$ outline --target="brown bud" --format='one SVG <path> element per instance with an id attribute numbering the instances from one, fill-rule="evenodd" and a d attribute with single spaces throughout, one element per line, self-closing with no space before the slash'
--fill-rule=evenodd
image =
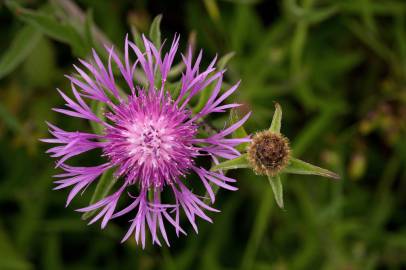
<path id="1" fill-rule="evenodd" d="M 247 150 L 248 156 L 248 160 L 253 169 L 256 174 L 263 175 L 274 176 L 281 172 L 287 165 L 289 161 L 290 157 L 290 153 L 289 140 L 281 134 L 272 132 L 267 130 L 258 133 L 253 136 L 252 141 Z"/>

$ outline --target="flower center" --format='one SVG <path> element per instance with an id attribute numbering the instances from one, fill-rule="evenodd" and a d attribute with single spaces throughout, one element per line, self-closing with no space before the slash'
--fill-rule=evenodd
<path id="1" fill-rule="evenodd" d="M 137 155 L 142 157 L 138 159 L 139 166 L 140 165 L 145 162 L 151 162 L 152 166 L 157 166 L 160 160 L 165 160 L 167 161 L 171 159 L 170 153 L 174 140 L 173 134 L 177 132 L 166 125 L 168 124 L 162 119 L 154 120 L 146 118 L 143 122 L 133 122 L 128 128 L 128 130 L 123 132 L 123 135 L 127 138 L 129 151 L 129 155 Z"/>
<path id="2" fill-rule="evenodd" d="M 152 91 L 148 94 L 130 98 L 128 102 L 118 105 L 113 112 L 106 114 L 111 123 L 106 129 L 106 145 L 104 149 L 104 153 L 114 165 L 118 166 L 117 174 L 125 177 L 131 183 L 139 183 L 145 187 L 160 187 L 178 180 L 182 176 L 193 166 L 197 150 L 192 143 L 197 131 L 197 127 L 189 121 L 189 115 L 188 111 L 177 108 L 170 99 L 163 96 L 158 96 Z"/>

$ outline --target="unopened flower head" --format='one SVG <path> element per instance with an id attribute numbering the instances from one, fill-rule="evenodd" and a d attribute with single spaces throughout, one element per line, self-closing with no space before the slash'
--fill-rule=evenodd
<path id="1" fill-rule="evenodd" d="M 290 150 L 289 143 L 288 139 L 281 134 L 272 132 L 268 130 L 259 132 L 253 136 L 252 141 L 247 150 L 248 156 L 248 160 L 253 169 L 256 174 L 263 175 L 274 176 L 281 172 L 288 164 L 290 157 Z"/>
<path id="2" fill-rule="evenodd" d="M 182 59 L 186 69 L 180 79 L 180 89 L 174 91 L 175 86 L 167 82 L 168 75 L 177 53 L 179 38 L 176 35 L 168 51 L 161 57 L 163 48 L 156 48 L 147 38 L 143 38 L 144 51 L 126 38 L 123 60 L 113 48 L 107 48 L 109 62 L 105 65 L 94 50 L 92 61 L 79 60 L 83 67 L 74 66 L 78 74 L 69 77 L 73 99 L 62 91 L 58 90 L 66 103 L 66 108 L 58 108 L 53 110 L 68 116 L 85 119 L 95 123 L 101 127 L 101 132 L 95 133 L 76 131 L 65 131 L 49 123 L 53 138 L 42 140 L 57 145 L 48 150 L 51 156 L 58 159 L 56 165 L 65 171 L 57 176 L 56 189 L 71 188 L 67 201 L 67 206 L 75 196 L 86 189 L 89 185 L 96 184 L 102 174 L 110 170 L 114 171 L 115 183 L 113 192 L 88 207 L 77 209 L 81 212 L 99 211 L 89 223 L 100 221 L 103 229 L 110 220 L 127 214 L 131 223 L 123 241 L 133 235 L 144 247 L 147 230 L 151 233 L 153 243 L 161 244 L 162 239 L 169 245 L 166 229 L 166 225 L 170 224 L 175 228 L 176 234 L 185 233 L 180 224 L 180 215 L 182 211 L 197 232 L 196 216 L 212 222 L 206 211 L 218 211 L 206 203 L 201 196 L 192 192 L 194 186 L 203 185 L 213 204 L 215 200 L 214 185 L 230 190 L 237 190 L 232 184 L 236 181 L 220 172 L 212 172 L 196 163 L 196 157 L 201 156 L 207 157 L 217 164 L 219 158 L 232 159 L 241 155 L 235 148 L 238 144 L 250 141 L 250 138 L 227 138 L 248 119 L 249 113 L 236 123 L 218 132 L 205 136 L 199 132 L 202 120 L 210 114 L 224 112 L 239 105 L 222 103 L 238 88 L 239 82 L 221 93 L 224 70 L 215 69 L 216 58 L 205 69 L 201 69 L 202 52 L 193 60 L 191 48 Z M 71 158 L 94 149 L 101 149 L 100 164 L 88 167 L 82 166 L 77 167 L 67 164 Z M 192 113 L 190 109 L 190 100 L 204 91 L 209 91 L 208 85 L 214 85 L 209 98 L 198 112 Z M 88 102 L 104 104 L 105 111 L 102 115 L 93 111 Z M 136 71 L 141 71 L 145 80 L 134 79 Z M 199 182 L 192 181 L 191 174 L 197 175 Z M 119 203 L 131 201 L 126 206 L 119 207 Z M 160 196 L 163 191 L 172 195 Z M 116 76 L 113 72 L 114 68 L 118 71 Z"/>

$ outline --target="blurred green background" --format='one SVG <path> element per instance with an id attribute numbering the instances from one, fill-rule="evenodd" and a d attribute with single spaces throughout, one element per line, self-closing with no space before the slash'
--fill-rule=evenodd
<path id="1" fill-rule="evenodd" d="M 159 0 L 139 1 L 57 0 L 49 1 L 27 0 L 0 2 L 0 269 L 233 269 L 355 269 L 406 269 L 406 1 L 400 0 L 289 0 L 284 1 L 236 0 L 171 1 Z M 109 40 L 122 49 L 125 33 L 131 33 L 131 27 L 147 32 L 154 16 L 162 14 L 162 37 L 171 39 L 174 33 L 181 33 L 183 49 L 188 39 L 204 50 L 206 63 L 217 53 L 221 56 L 235 52 L 228 65 L 227 80 L 232 83 L 242 78 L 242 84 L 234 98 L 254 112 L 246 127 L 251 133 L 268 127 L 273 113 L 273 101 L 279 102 L 285 110 L 282 131 L 290 138 L 295 156 L 339 173 L 343 179 L 338 182 L 318 177 L 290 176 L 284 178 L 285 210 L 280 210 L 275 205 L 271 189 L 265 178 L 256 176 L 248 170 L 233 171 L 232 175 L 239 179 L 237 192 L 220 191 L 215 207 L 221 209 L 222 213 L 212 214 L 215 224 L 199 221 L 200 230 L 198 236 L 183 222 L 190 235 L 178 239 L 171 234 L 171 248 L 148 245 L 144 251 L 132 240 L 119 244 L 128 224 L 124 221 L 114 221 L 102 232 L 98 225 L 88 226 L 74 209 L 87 205 L 92 194 L 86 193 L 64 209 L 67 191 L 51 191 L 54 162 L 45 153 L 47 146 L 37 140 L 48 136 L 45 120 L 55 123 L 67 130 L 90 130 L 88 123 L 55 114 L 50 108 L 64 104 L 55 88 L 69 89 L 68 81 L 62 75 L 71 73 L 77 57 L 86 57 L 91 47 Z"/>

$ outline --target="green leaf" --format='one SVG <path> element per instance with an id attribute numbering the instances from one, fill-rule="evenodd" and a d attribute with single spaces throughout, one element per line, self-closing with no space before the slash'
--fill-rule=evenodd
<path id="1" fill-rule="evenodd" d="M 242 126 L 241 126 L 235 130 L 231 135 L 232 135 L 232 138 L 244 138 L 248 136 L 248 135 L 244 127 Z M 233 109 L 230 112 L 230 125 L 231 125 L 239 121 L 240 119 L 238 115 L 237 110 Z M 246 150 L 249 144 L 249 142 L 244 142 L 246 143 L 242 143 L 236 146 L 236 149 L 241 152 Z"/>
<path id="2" fill-rule="evenodd" d="M 105 120 L 105 117 L 104 113 L 106 108 L 106 104 L 104 102 L 100 102 L 95 100 L 93 100 L 91 104 L 92 111 L 95 112 L 96 116 L 101 120 Z M 104 130 L 104 126 L 101 124 L 94 121 L 90 121 L 91 126 L 93 130 L 96 134 L 103 134 Z"/>
<path id="3" fill-rule="evenodd" d="M 236 52 L 230 52 L 221 57 L 217 63 L 217 66 L 219 70 L 223 70 L 227 65 L 230 60 L 234 57 L 235 53 Z"/>
<path id="4" fill-rule="evenodd" d="M 135 26 L 132 25 L 131 27 L 131 31 L 133 39 L 135 44 L 141 51 L 145 50 L 141 34 L 140 33 Z"/>
<path id="5" fill-rule="evenodd" d="M 288 165 L 282 172 L 283 173 L 297 174 L 306 175 L 315 175 L 338 179 L 341 177 L 335 173 L 330 171 L 311 164 L 295 158 L 291 158 L 291 159 Z"/>
<path id="6" fill-rule="evenodd" d="M 247 159 L 247 154 L 244 154 L 234 159 L 223 162 L 216 165 L 211 168 L 211 171 L 222 170 L 228 170 L 242 168 L 246 168 L 250 167 L 250 166 Z"/>
<path id="7" fill-rule="evenodd" d="M 88 48 L 92 48 L 96 46 L 94 46 L 94 41 L 93 32 L 94 26 L 93 13 L 91 9 L 89 9 L 86 14 L 84 32 L 85 40 Z"/>
<path id="8" fill-rule="evenodd" d="M 116 182 L 116 180 L 113 175 L 115 169 L 111 168 L 109 170 L 105 171 L 98 182 L 94 193 L 90 201 L 90 205 L 93 204 L 106 197 Z M 89 218 L 94 215 L 97 211 L 98 210 L 94 210 L 94 211 L 87 212 L 82 215 L 82 219 L 85 220 Z"/>
<path id="9" fill-rule="evenodd" d="M 14 38 L 11 43 L 9 47 L 1 57 L 0 62 L 0 79 L 4 77 L 14 70 L 32 51 L 36 46 L 41 38 L 41 34 L 31 26 L 25 26 Z"/>
<path id="10" fill-rule="evenodd" d="M 162 15 L 159 15 L 155 17 L 151 25 L 150 29 L 149 36 L 153 43 L 157 48 L 160 48 L 161 44 L 161 35 L 160 26 L 162 18 Z"/>
<path id="11" fill-rule="evenodd" d="M 183 61 L 180 62 L 172 67 L 169 72 L 168 74 L 168 78 L 173 78 L 178 76 L 181 75 L 185 68 L 186 67 Z"/>
<path id="12" fill-rule="evenodd" d="M 14 1 L 7 1 L 6 3 L 10 10 L 14 12 L 17 18 L 38 29 L 38 30 L 52 38 L 61 42 L 69 44 L 71 46 L 74 53 L 79 56 L 82 56 L 86 54 L 86 47 L 84 46 L 84 42 L 81 36 L 72 25 L 66 22 L 60 22 L 54 17 L 47 14 L 49 13 L 35 11 L 23 8 L 18 4 Z"/>
<path id="13" fill-rule="evenodd" d="M 209 99 L 212 92 L 217 82 L 217 80 L 214 80 L 213 82 L 204 89 L 200 91 L 200 93 L 198 101 L 196 105 L 192 108 L 193 112 L 193 113 L 197 113 L 201 111 L 204 107 Z"/>
<path id="14" fill-rule="evenodd" d="M 274 194 L 277 204 L 280 208 L 284 208 L 283 195 L 283 188 L 280 177 L 278 174 L 277 176 L 273 177 L 268 176 L 268 179 Z"/>
<path id="15" fill-rule="evenodd" d="M 175 99 L 179 96 L 180 91 L 181 87 L 181 82 L 179 82 L 173 83 L 168 81 L 167 83 L 166 81 L 166 87 L 170 92 L 172 97 Z"/>
<path id="16" fill-rule="evenodd" d="M 281 106 L 277 103 L 275 103 L 275 110 L 271 124 L 270 128 L 269 130 L 275 133 L 280 133 L 281 128 L 282 112 Z"/>
<path id="17" fill-rule="evenodd" d="M 217 4 L 216 0 L 203 0 L 204 3 L 207 11 L 212 20 L 216 22 L 219 21 L 220 17 L 220 13 L 219 8 Z"/>
<path id="18" fill-rule="evenodd" d="M 46 88 L 52 84 L 55 73 L 57 69 L 56 64 L 55 52 L 54 47 L 51 41 L 47 38 L 41 37 L 37 45 L 34 49 L 34 52 L 29 54 L 22 65 L 22 69 L 23 75 L 31 87 L 41 87 Z"/>

